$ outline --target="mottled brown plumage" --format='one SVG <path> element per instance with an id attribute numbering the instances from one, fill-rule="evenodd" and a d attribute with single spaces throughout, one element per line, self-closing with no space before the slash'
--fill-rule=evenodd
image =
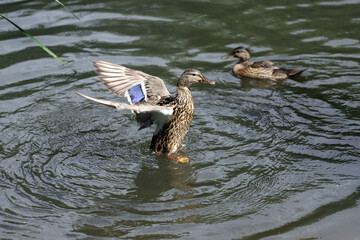
<path id="1" fill-rule="evenodd" d="M 156 153 L 166 153 L 169 155 L 177 155 L 181 148 L 194 114 L 194 101 L 189 87 L 193 84 L 199 82 L 210 84 L 215 84 L 215 82 L 210 81 L 201 74 L 201 72 L 195 69 L 187 69 L 180 77 L 177 84 L 177 91 L 175 97 L 171 96 L 164 83 L 160 78 L 149 75 L 145 73 L 114 64 L 103 61 L 95 61 L 94 64 L 101 79 L 109 90 L 122 97 L 127 97 L 130 104 L 123 103 L 119 103 L 93 98 L 77 92 L 75 92 L 81 96 L 93 101 L 120 109 L 128 109 L 132 111 L 139 125 L 139 130 L 155 124 L 156 128 L 152 138 L 150 148 Z M 186 158 L 180 158 L 178 159 L 185 162 Z"/>
<path id="2" fill-rule="evenodd" d="M 233 67 L 233 73 L 237 75 L 246 77 L 262 79 L 279 80 L 286 79 L 286 78 L 300 74 L 308 68 L 298 69 L 288 69 L 276 66 L 273 62 L 269 61 L 249 62 L 250 56 L 250 51 L 246 48 L 242 47 L 238 47 L 233 49 L 231 53 L 222 57 L 223 59 L 234 58 L 238 58 L 239 60 Z"/>
<path id="3" fill-rule="evenodd" d="M 176 99 L 174 100 L 174 104 L 173 113 L 169 120 L 166 122 L 158 134 L 154 134 L 152 140 L 150 147 L 152 149 L 157 153 L 167 152 L 171 154 L 175 153 L 181 149 L 183 140 L 184 140 L 187 132 L 192 120 L 194 113 L 194 103 L 192 95 L 190 89 L 186 87 L 178 87 Z"/>

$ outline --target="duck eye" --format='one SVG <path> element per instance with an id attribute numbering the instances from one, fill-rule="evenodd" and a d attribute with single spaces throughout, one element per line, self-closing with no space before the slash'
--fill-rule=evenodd
<path id="1" fill-rule="evenodd" d="M 196 74 L 191 74 L 192 76 L 196 76 Z"/>

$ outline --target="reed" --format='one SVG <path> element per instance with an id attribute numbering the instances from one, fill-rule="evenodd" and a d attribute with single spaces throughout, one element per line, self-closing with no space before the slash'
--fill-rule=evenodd
<path id="1" fill-rule="evenodd" d="M 68 65 L 63 61 L 54 53 L 43 44 L 34 37 L 28 32 L 12 21 L 8 18 L 6 17 L 2 14 L 0 14 L 1 17 L 6 20 L 14 26 L 20 31 L 24 34 L 30 39 L 37 44 L 46 52 L 51 56 L 59 61 L 65 65 Z M 69 12 L 76 18 L 81 22 L 82 22 L 80 18 L 77 16 L 59 0 L 54 0 Z"/>
<path id="2" fill-rule="evenodd" d="M 0 16 L 9 22 L 17 28 L 24 34 L 34 42 L 37 44 L 45 51 L 51 56 L 59 61 L 64 64 L 67 65 L 64 61 L 63 61 L 54 53 L 43 44 L 34 37 L 29 33 L 25 30 L 23 29 L 15 23 L 3 15 L 1 13 Z"/>
<path id="3" fill-rule="evenodd" d="M 58 0 L 54 0 L 58 3 L 69 12 L 76 18 L 81 22 L 82 22 L 80 18 L 67 7 L 61 2 Z"/>

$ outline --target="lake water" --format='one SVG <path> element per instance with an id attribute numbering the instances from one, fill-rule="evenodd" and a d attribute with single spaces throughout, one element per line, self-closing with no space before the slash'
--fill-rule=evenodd
<path id="1" fill-rule="evenodd" d="M 4 19 L 0 19 L 0 239 L 279 239 L 360 239 L 360 0 L 293 1 L 249 1 L 217 0 L 169 1 L 108 0 L 98 3 L 88 0 L 62 1 L 83 20 L 80 22 L 54 1 L 29 1 L 1 0 L 0 12 L 28 31 L 68 63 L 67 67 L 51 57 Z M 99 59 L 123 65 L 161 77 L 172 94 L 179 76 L 187 68 L 197 68 L 217 84 L 213 86 L 199 84 L 192 87 L 195 104 L 195 115 L 181 153 L 190 158 L 190 164 L 178 164 L 161 155 L 155 155 L 148 151 L 153 129 L 139 130 L 129 111 L 115 110 L 86 100 L 71 92 L 76 90 L 91 96 L 114 101 L 123 101 L 103 87 L 93 71 L 92 61 Z M 299 79 L 288 79 L 279 83 L 237 77 L 231 74 L 232 61 L 220 58 L 239 45 L 250 47 L 253 61 L 270 60 L 284 67 L 308 67 Z"/>

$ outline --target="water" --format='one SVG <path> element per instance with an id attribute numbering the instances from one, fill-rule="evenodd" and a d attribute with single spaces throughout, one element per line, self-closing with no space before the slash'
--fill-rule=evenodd
<path id="1" fill-rule="evenodd" d="M 0 229 L 1 239 L 300 239 L 359 239 L 360 204 L 360 50 L 359 15 L 360 1 L 305 1 L 299 2 L 269 1 L 103 1 L 99 3 L 83 0 L 63 1 L 82 19 L 81 23 L 54 1 L 4 1 L 0 2 L 1 12 L 35 36 L 70 65 L 65 66 L 50 57 L 5 20 L 0 20 Z M 148 151 L 153 129 L 139 131 L 129 112 L 117 111 L 83 99 L 71 91 L 77 90 L 94 97 L 118 101 L 96 78 L 91 62 L 97 59 L 122 64 L 163 78 L 170 92 L 174 93 L 176 81 L 184 69 L 195 66 L 217 85 L 194 85 L 192 89 L 195 101 L 195 117 L 188 133 L 182 153 L 190 158 L 190 165 L 178 164 Z M 231 74 L 232 61 L 222 61 L 220 57 L 239 45 L 250 47 L 253 60 L 271 60 L 284 67 L 308 67 L 302 78 L 277 83 L 236 77 Z"/>

